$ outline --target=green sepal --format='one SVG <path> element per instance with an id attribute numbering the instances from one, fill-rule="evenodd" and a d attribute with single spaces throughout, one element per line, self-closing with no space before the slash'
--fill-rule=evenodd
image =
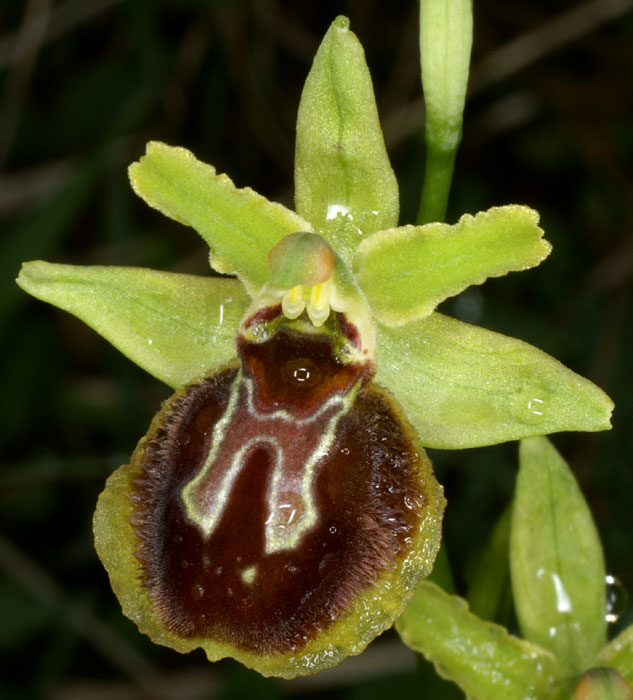
<path id="1" fill-rule="evenodd" d="M 601 543 L 587 504 L 567 464 L 544 436 L 522 440 L 520 448 L 520 465 L 513 507 L 510 543 L 510 562 L 515 608 L 524 637 L 553 652 L 569 673 L 580 672 L 591 664 L 606 642 L 605 569 Z"/>
<path id="2" fill-rule="evenodd" d="M 396 328 L 377 325 L 377 382 L 389 388 L 414 424 L 424 446 L 451 449 L 489 445 L 529 436 L 569 430 L 594 431 L 608 429 L 613 405 L 609 397 L 591 382 L 576 374 L 545 353 L 526 343 L 434 312 L 430 317 Z"/>
<path id="3" fill-rule="evenodd" d="M 297 212 L 311 223 L 335 248 L 348 265 L 361 236 L 397 225 L 399 212 L 398 186 L 386 152 L 378 117 L 371 79 L 360 42 L 349 29 L 349 19 L 339 16 L 331 25 L 318 50 L 303 90 L 297 120 L 295 175 L 295 195 Z"/>
<path id="4" fill-rule="evenodd" d="M 35 261 L 24 264 L 17 281 L 21 288 L 33 296 L 74 314 L 94 329 L 138 365 L 173 388 L 177 388 L 212 369 L 221 366 L 236 356 L 234 339 L 241 319 L 250 301 L 242 285 L 235 279 L 211 278 L 134 268 L 65 265 Z"/>
<path id="5" fill-rule="evenodd" d="M 629 684 L 633 687 L 633 625 L 630 625 L 617 636 L 605 647 L 601 651 L 596 660 L 596 665 L 612 667 L 618 670 Z"/>
<path id="6" fill-rule="evenodd" d="M 237 275 L 253 297 L 268 279 L 266 254 L 285 235 L 299 231 L 311 231 L 313 226 L 279 203 L 273 203 L 249 188 L 237 189 L 226 174 L 217 174 L 214 168 L 196 159 L 190 151 L 180 147 L 172 147 L 159 142 L 150 142 L 147 146 L 146 155 L 129 167 L 130 181 L 135 192 L 151 206 L 174 219 L 197 230 L 211 248 L 210 265 L 218 272 Z"/>
<path id="7" fill-rule="evenodd" d="M 538 265 L 551 251 L 551 245 L 542 238 L 543 230 L 538 226 L 539 214 L 526 206 L 510 205 L 488 209 L 473 216 L 465 214 L 456 225 L 433 223 L 422 226 L 406 226 L 376 233 L 362 241 L 355 256 L 354 265 L 357 278 L 378 320 L 388 326 L 397 326 L 429 315 L 441 301 L 460 292 L 470 285 L 483 283 L 487 277 L 502 276 L 511 271 L 526 269 Z"/>
<path id="8" fill-rule="evenodd" d="M 489 700 L 496 698 L 507 700 L 524 700 L 529 697 L 542 697 L 559 675 L 559 669 L 555 657 L 544 649 L 509 634 L 505 628 L 482 620 L 471 613 L 465 601 L 460 597 L 449 595 L 432 583 L 423 580 L 403 615 L 396 621 L 396 628 L 404 643 L 434 663 L 439 674 L 457 683 L 470 700 Z"/>

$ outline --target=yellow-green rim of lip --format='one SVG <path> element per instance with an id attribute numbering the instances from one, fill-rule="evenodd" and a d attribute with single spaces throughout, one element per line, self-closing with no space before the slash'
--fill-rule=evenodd
<path id="1" fill-rule="evenodd" d="M 348 612 L 317 637 L 311 640 L 296 653 L 261 655 L 241 650 L 229 644 L 202 638 L 182 639 L 164 629 L 154 611 L 147 590 L 140 581 L 141 568 L 135 556 L 138 540 L 129 521 L 133 508 L 130 498 L 131 481 L 141 473 L 140 463 L 147 436 L 142 438 L 132 456 L 130 463 L 119 468 L 110 476 L 99 498 L 93 521 L 96 550 L 109 575 L 112 588 L 120 603 L 124 614 L 136 624 L 141 632 L 148 635 L 152 641 L 183 653 L 202 647 L 210 661 L 231 657 L 264 675 L 288 678 L 315 673 L 335 665 L 348 656 L 360 654 L 371 640 L 390 627 L 406 606 L 420 580 L 429 574 L 440 543 L 442 515 L 445 503 L 442 489 L 434 477 L 430 461 L 420 446 L 416 447 L 419 454 L 419 476 L 426 502 L 424 516 L 405 557 L 381 574 L 373 586 L 359 595 Z M 372 389 L 386 398 L 410 437 L 415 436 L 415 432 L 389 393 L 373 384 Z M 170 399 L 152 421 L 148 436 L 161 426 L 164 415 L 171 404 Z M 181 389 L 172 399 L 185 392 Z"/>

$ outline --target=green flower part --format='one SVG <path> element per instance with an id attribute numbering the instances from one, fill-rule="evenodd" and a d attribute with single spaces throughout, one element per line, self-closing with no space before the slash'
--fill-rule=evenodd
<path id="1" fill-rule="evenodd" d="M 147 371 L 177 390 L 161 409 L 128 463 L 112 475 L 99 501 L 94 523 L 97 549 L 125 613 L 155 641 L 185 652 L 201 646 L 212 661 L 229 655 L 265 674 L 288 677 L 316 672 L 360 651 L 401 613 L 420 580 L 430 572 L 438 547 L 444 499 L 422 447 L 469 447 L 562 430 L 608 429 L 612 404 L 602 391 L 530 345 L 437 314 L 438 302 L 487 277 L 535 266 L 550 253 L 535 211 L 512 205 L 465 217 L 455 225 L 398 226 L 398 190 L 385 149 L 363 50 L 341 16 L 325 35 L 306 83 L 298 114 L 295 182 L 297 214 L 233 183 L 184 149 L 151 142 L 144 157 L 130 167 L 131 186 L 146 202 L 168 216 L 197 230 L 209 244 L 211 268 L 235 278 L 205 278 L 129 268 L 82 268 L 38 262 L 25 263 L 18 282 L 28 293 L 76 314 Z"/>

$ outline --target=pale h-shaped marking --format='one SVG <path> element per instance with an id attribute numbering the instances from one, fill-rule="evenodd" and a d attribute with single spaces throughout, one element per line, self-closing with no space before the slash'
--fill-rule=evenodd
<path id="1" fill-rule="evenodd" d="M 340 418 L 348 412 L 357 393 L 359 383 L 344 393 L 335 393 L 308 417 L 298 418 L 285 409 L 262 412 L 255 407 L 253 380 L 239 372 L 233 383 L 227 408 L 214 427 L 209 453 L 197 475 L 182 488 L 181 495 L 187 516 L 201 530 L 204 537 L 208 538 L 216 527 L 229 500 L 231 489 L 253 450 L 263 447 L 273 451 L 273 472 L 266 493 L 268 516 L 265 522 L 265 550 L 267 554 L 297 547 L 303 535 L 317 523 L 318 516 L 313 494 L 315 472 L 318 465 L 329 453 L 335 438 L 336 427 Z"/>

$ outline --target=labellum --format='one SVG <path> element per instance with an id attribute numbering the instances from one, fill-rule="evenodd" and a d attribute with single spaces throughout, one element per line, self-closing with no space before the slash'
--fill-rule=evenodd
<path id="1" fill-rule="evenodd" d="M 238 362 L 191 382 L 165 403 L 128 464 L 113 475 L 101 497 L 95 518 L 96 545 L 125 611 L 153 640 L 184 651 L 203 646 L 210 660 L 231 656 L 267 675 L 291 676 L 315 672 L 363 649 L 369 641 L 393 623 L 421 578 L 429 572 L 439 544 L 443 495 L 414 431 L 388 392 L 371 383 L 375 371 L 371 334 L 353 312 L 331 312 L 329 302 L 336 299 L 335 259 L 330 247 L 315 234 L 294 234 L 285 238 L 270 255 L 272 280 L 278 285 L 289 256 L 306 249 L 319 260 L 283 289 L 266 288 L 245 317 L 236 340 Z"/>

